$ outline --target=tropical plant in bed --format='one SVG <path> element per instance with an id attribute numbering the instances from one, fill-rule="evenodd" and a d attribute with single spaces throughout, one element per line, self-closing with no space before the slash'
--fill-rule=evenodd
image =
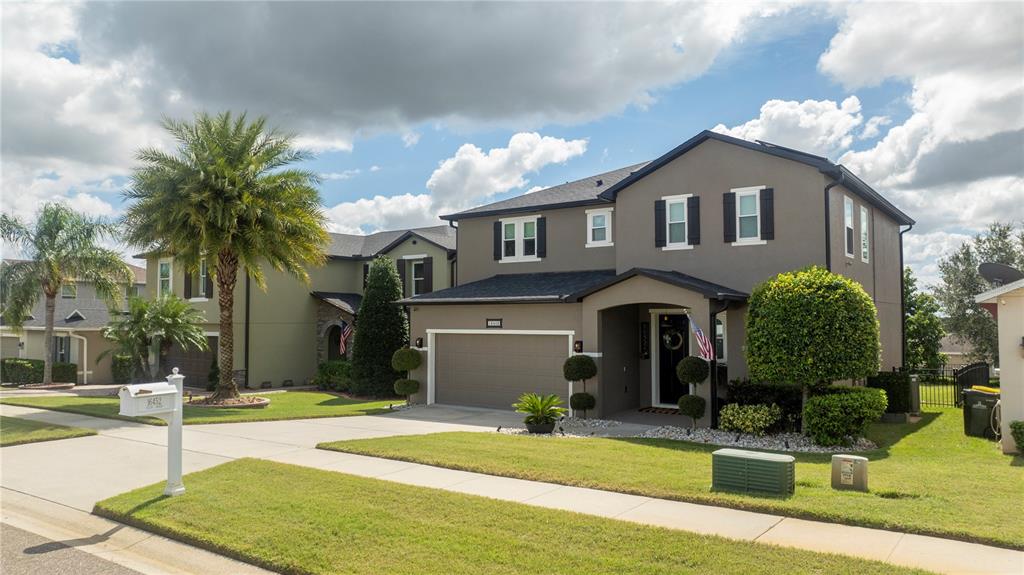
<path id="1" fill-rule="evenodd" d="M 233 399 L 239 395 L 234 378 L 234 294 L 240 270 L 259 287 L 266 290 L 265 267 L 284 272 L 308 283 L 307 265 L 322 265 L 328 240 L 317 186 L 319 179 L 315 172 L 291 167 L 312 157 L 309 153 L 293 147 L 294 137 L 268 128 L 265 117 L 250 122 L 244 113 L 236 116 L 226 112 L 213 116 L 201 112 L 191 121 L 164 120 L 164 127 L 176 141 L 176 150 L 169 152 L 154 148 L 141 149 L 136 156 L 142 165 L 134 171 L 125 198 L 131 202 L 123 219 L 129 244 L 170 256 L 189 273 L 198 273 L 205 259 L 215 280 L 219 311 L 219 382 L 212 397 L 216 400 Z"/>
<path id="2" fill-rule="evenodd" d="M 550 433 L 554 428 L 554 423 L 568 411 L 562 406 L 562 399 L 555 394 L 543 395 L 532 393 L 527 393 L 520 396 L 519 401 L 511 406 L 518 412 L 526 414 L 524 419 L 527 429 L 530 433 Z"/>
<path id="3" fill-rule="evenodd" d="M 129 309 L 126 314 L 114 320 L 102 332 L 103 336 L 115 345 L 99 355 L 97 361 L 114 352 L 131 357 L 137 374 L 147 374 L 151 380 L 157 380 L 171 372 L 168 363 L 169 351 L 176 345 L 183 350 L 195 349 L 206 350 L 208 345 L 202 326 L 204 319 L 203 313 L 184 300 L 173 295 L 165 295 L 154 300 L 132 298 L 129 302 Z M 154 347 L 157 352 L 157 361 L 152 372 L 147 373 L 149 350 Z"/>
<path id="4" fill-rule="evenodd" d="M 44 363 L 41 384 L 53 384 L 53 334 L 56 299 L 63 286 L 80 281 L 91 283 L 98 298 L 104 300 L 111 309 L 119 306 L 127 285 L 134 281 L 134 276 L 117 251 L 98 245 L 102 240 L 115 238 L 116 231 L 109 223 L 80 214 L 63 204 L 52 203 L 43 205 L 34 224 L 30 225 L 8 214 L 0 214 L 0 235 L 10 249 L 20 250 L 25 260 L 6 259 L 0 267 L 0 298 L 4 324 L 19 330 L 30 314 L 41 293 L 44 297 Z"/>

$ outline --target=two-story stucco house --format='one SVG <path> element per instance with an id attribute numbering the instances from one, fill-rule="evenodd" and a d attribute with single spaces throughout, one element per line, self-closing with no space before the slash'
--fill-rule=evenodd
<path id="1" fill-rule="evenodd" d="M 102 330 L 119 314 L 119 309 L 109 310 L 108 303 L 97 296 L 94 284 L 86 281 L 64 283 L 55 301 L 52 361 L 77 364 L 77 384 L 113 384 L 112 365 L 112 354 L 107 354 L 100 360 L 100 355 L 112 348 L 111 342 L 103 337 Z M 39 297 L 21 329 L 14 329 L 0 319 L 0 357 L 43 360 L 45 356 L 45 297 L 40 289 Z M 128 298 L 142 294 L 145 287 L 146 270 L 135 266 L 129 266 L 135 277 L 134 284 L 126 287 L 121 309 L 127 309 Z"/>
<path id="2" fill-rule="evenodd" d="M 781 272 L 816 264 L 859 281 L 876 303 L 881 329 L 880 370 L 902 365 L 901 260 L 902 228 L 914 221 L 846 169 L 821 157 L 766 143 L 755 143 L 705 131 L 655 160 L 442 217 L 458 225 L 458 286 L 406 299 L 411 312 L 411 338 L 426 348 L 426 363 L 416 375 L 426 382 L 417 401 L 508 409 L 522 392 L 556 393 L 565 399 L 573 388 L 562 378 L 561 363 L 575 350 L 595 356 L 600 375 L 587 386 L 597 396 L 599 415 L 645 406 L 673 406 L 686 391 L 676 379 L 674 365 L 685 355 L 697 355 L 690 321 L 715 340 L 719 375 L 695 391 L 706 398 L 723 393 L 725 379 L 745 377 L 744 330 L 747 297 L 755 285 Z"/>
<path id="3" fill-rule="evenodd" d="M 251 281 L 241 277 L 236 287 L 234 316 L 234 364 L 239 385 L 255 388 L 306 384 L 315 373 L 319 362 L 340 357 L 340 338 L 345 325 L 358 324 L 356 319 L 371 261 L 380 254 L 396 260 L 405 296 L 411 297 L 451 286 L 455 268 L 456 230 L 447 224 L 416 229 L 381 232 L 364 236 L 331 233 L 327 264 L 307 269 L 311 280 L 309 286 L 286 273 L 265 268 L 266 291 L 261 290 Z M 156 297 L 169 292 L 185 298 L 205 314 L 207 322 L 204 326 L 209 346 L 208 351 L 172 349 L 169 361 L 187 376 L 186 385 L 205 386 L 217 352 L 219 329 L 216 284 L 204 265 L 194 274 L 188 274 L 170 255 L 144 254 L 147 263 L 148 297 Z"/>

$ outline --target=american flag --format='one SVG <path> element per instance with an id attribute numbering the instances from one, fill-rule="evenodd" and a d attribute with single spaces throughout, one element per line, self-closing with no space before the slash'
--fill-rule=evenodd
<path id="1" fill-rule="evenodd" d="M 689 323 L 700 350 L 700 357 L 710 362 L 715 358 L 715 349 L 713 343 L 707 337 L 692 318 L 691 318 Z"/>
<path id="2" fill-rule="evenodd" d="M 354 330 L 352 325 L 346 322 L 342 322 L 341 336 L 339 339 L 339 353 L 344 356 L 347 351 L 347 339 L 352 336 Z"/>

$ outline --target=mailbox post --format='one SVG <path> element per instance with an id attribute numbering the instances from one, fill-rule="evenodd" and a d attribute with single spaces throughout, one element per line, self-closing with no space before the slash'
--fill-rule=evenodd
<path id="1" fill-rule="evenodd" d="M 120 401 L 120 415 L 133 417 L 144 416 L 153 416 L 168 422 L 167 465 L 167 483 L 164 491 L 165 495 L 174 496 L 183 494 L 185 490 L 182 481 L 182 447 L 183 385 L 184 376 L 179 374 L 178 368 L 174 368 L 172 375 L 167 376 L 167 383 L 155 383 L 128 385 L 121 388 L 118 393 Z"/>

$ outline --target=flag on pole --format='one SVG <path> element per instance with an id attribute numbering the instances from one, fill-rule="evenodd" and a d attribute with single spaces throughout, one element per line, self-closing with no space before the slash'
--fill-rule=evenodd
<path id="1" fill-rule="evenodd" d="M 715 358 L 715 348 L 713 344 L 699 327 L 693 319 L 691 318 L 689 323 L 694 336 L 697 342 L 700 352 L 700 357 L 710 362 Z"/>
<path id="2" fill-rule="evenodd" d="M 354 331 L 352 325 L 347 322 L 342 322 L 341 335 L 339 339 L 339 352 L 342 356 L 346 355 L 347 349 L 347 339 L 352 335 Z"/>

